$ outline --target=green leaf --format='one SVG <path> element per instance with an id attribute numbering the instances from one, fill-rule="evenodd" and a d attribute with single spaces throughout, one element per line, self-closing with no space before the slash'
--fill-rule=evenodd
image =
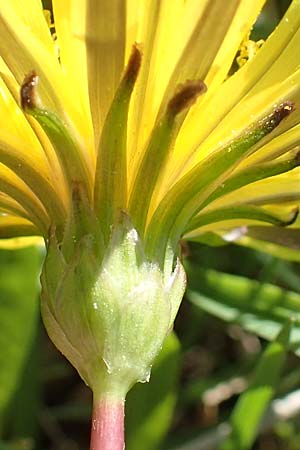
<path id="1" fill-rule="evenodd" d="M 0 428 L 3 428 L 3 418 L 9 404 L 18 387 L 26 361 L 31 348 L 36 331 L 36 324 L 39 317 L 38 286 L 38 277 L 41 259 L 38 249 L 33 247 L 14 251 L 0 251 L 0 367 Z"/>
<path id="2" fill-rule="evenodd" d="M 179 360 L 180 348 L 178 340 L 174 333 L 167 338 L 164 346 L 153 367 L 151 378 L 149 383 L 136 385 L 128 396 L 126 404 L 126 450 L 142 450 L 159 450 L 163 440 L 169 428 L 177 398 L 177 386 L 179 374 Z"/>
<path id="3" fill-rule="evenodd" d="M 246 450 L 250 449 L 256 437 L 258 429 L 264 414 L 270 402 L 273 397 L 280 378 L 281 371 L 283 367 L 287 351 L 291 329 L 291 322 L 288 322 L 283 328 L 276 340 L 270 344 L 268 346 L 260 358 L 253 374 L 253 379 L 248 388 L 239 398 L 231 416 L 230 421 L 232 428 L 231 434 L 227 441 L 221 446 L 221 450 Z"/>
<path id="4" fill-rule="evenodd" d="M 267 283 L 260 284 L 259 282 L 243 277 L 222 273 L 212 270 L 206 270 L 198 268 L 188 268 L 187 272 L 191 288 L 188 292 L 187 296 L 189 300 L 203 310 L 227 322 L 239 324 L 244 329 L 268 340 L 274 340 L 285 323 L 288 319 L 293 318 L 295 322 L 290 338 L 290 348 L 300 355 L 300 295 L 296 293 L 279 288 L 271 284 Z"/>

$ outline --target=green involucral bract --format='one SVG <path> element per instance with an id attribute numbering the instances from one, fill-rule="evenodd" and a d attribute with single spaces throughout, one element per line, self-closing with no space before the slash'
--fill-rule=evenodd
<path id="1" fill-rule="evenodd" d="M 97 221 L 91 210 L 87 211 L 88 203 L 77 196 L 73 202 L 75 211 L 70 220 L 62 244 L 57 243 L 54 231 L 50 236 L 47 254 L 42 276 L 43 295 L 42 314 L 50 337 L 62 353 L 71 361 L 87 384 L 91 387 L 96 395 L 106 392 L 123 397 L 135 382 L 148 380 L 152 364 L 172 326 L 176 314 L 185 289 L 185 273 L 178 259 L 175 267 L 164 271 L 154 262 L 150 262 L 144 252 L 143 244 L 125 212 L 120 214 L 120 218 L 113 226 L 109 245 L 104 249 L 99 244 L 101 237 L 94 232 Z"/>

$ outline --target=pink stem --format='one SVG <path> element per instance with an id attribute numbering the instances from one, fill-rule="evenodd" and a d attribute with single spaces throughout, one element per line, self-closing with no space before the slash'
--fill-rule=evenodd
<path id="1" fill-rule="evenodd" d="M 94 404 L 91 429 L 91 439 L 90 450 L 125 450 L 124 433 L 124 400 L 118 400 L 107 397 L 102 397 L 99 402 Z"/>

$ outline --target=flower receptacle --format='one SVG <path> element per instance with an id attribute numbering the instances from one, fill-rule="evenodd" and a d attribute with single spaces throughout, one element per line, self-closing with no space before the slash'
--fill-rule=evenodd
<path id="1" fill-rule="evenodd" d="M 94 238 L 88 231 L 73 239 L 74 243 L 72 252 L 69 251 L 69 246 L 59 245 L 53 232 L 49 239 L 49 246 L 42 276 L 43 293 L 42 310 L 43 318 L 50 336 L 54 343 L 76 368 L 84 380 L 92 389 L 96 396 L 111 394 L 123 397 L 136 381 L 146 382 L 149 378 L 152 364 L 172 326 L 185 288 L 185 273 L 179 261 L 166 272 L 155 262 L 149 260 L 144 252 L 143 244 L 125 212 L 121 213 L 119 221 L 112 228 L 110 243 L 103 253 L 96 247 Z M 64 253 L 63 248 L 68 248 L 67 257 Z M 69 233 L 65 239 L 71 239 Z"/>

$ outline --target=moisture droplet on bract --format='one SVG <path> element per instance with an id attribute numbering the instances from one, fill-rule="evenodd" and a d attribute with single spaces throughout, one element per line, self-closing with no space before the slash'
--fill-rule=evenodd
<path id="1" fill-rule="evenodd" d="M 110 363 L 108 363 L 108 362 L 104 357 L 102 358 L 105 365 L 107 369 L 108 374 L 112 374 L 112 367 Z"/>
<path id="2" fill-rule="evenodd" d="M 139 379 L 138 382 L 142 383 L 146 383 L 150 381 L 151 373 L 151 367 L 147 372 L 144 378 L 143 379 Z"/>
<path id="3" fill-rule="evenodd" d="M 129 240 L 132 242 L 137 242 L 138 240 L 138 234 L 136 230 L 135 229 L 131 229 L 128 233 L 127 235 Z"/>

